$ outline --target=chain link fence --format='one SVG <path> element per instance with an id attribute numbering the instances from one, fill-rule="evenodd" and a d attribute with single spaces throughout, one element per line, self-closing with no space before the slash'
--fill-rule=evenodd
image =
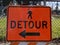
<path id="1" fill-rule="evenodd" d="M 60 43 L 60 15 L 52 15 L 52 19 L 51 17 L 52 23 L 52 40 L 53 38 L 52 42 L 55 42 L 53 41 L 58 42 L 59 41 Z M 6 26 L 7 22 L 7 16 L 2 15 L 1 17 L 0 15 L 0 42 L 4 42 L 6 37 L 6 30 L 7 24 Z"/>
<path id="2" fill-rule="evenodd" d="M 53 41 L 49 42 L 49 45 L 60 45 L 60 44 L 58 44 L 60 41 L 60 15 L 53 15 L 52 13 L 52 19 L 51 17 L 52 22 L 51 20 L 52 24 L 52 40 Z M 7 15 L 3 13 L 1 14 L 0 15 L 0 42 L 6 42 L 6 32 L 7 28 L 6 30 L 7 24 Z M 57 44 L 55 44 L 55 43 L 56 43 Z"/>
<path id="3" fill-rule="evenodd" d="M 55 15 L 53 16 L 52 17 L 52 38 L 60 38 L 60 15 Z"/>

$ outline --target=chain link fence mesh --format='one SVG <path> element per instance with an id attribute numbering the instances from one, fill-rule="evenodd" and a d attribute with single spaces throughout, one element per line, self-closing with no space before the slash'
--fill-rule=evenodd
<path id="1" fill-rule="evenodd" d="M 0 16 L 0 41 L 1 41 L 5 40 L 6 34 L 6 25 L 7 19 L 6 21 L 6 16 Z"/>
<path id="2" fill-rule="evenodd" d="M 54 15 L 56 16 L 52 16 L 52 38 L 60 38 L 60 15 Z"/>
<path id="3" fill-rule="evenodd" d="M 52 19 L 52 39 L 56 39 L 55 38 L 59 39 L 60 37 L 60 15 L 54 15 L 56 16 L 52 16 L 51 21 Z M 6 33 L 7 21 L 7 16 L 2 15 L 1 17 L 0 15 L 0 39 L 1 43 L 3 40 L 4 42 L 6 37 Z"/>
<path id="4" fill-rule="evenodd" d="M 51 17 L 52 22 L 51 20 L 52 24 L 52 40 L 49 44 L 49 45 L 53 45 L 52 41 L 53 42 L 55 41 L 56 43 L 57 44 L 54 43 L 54 45 L 58 45 L 57 42 L 60 41 L 60 15 L 53 15 L 52 13 L 52 19 Z M 7 15 L 1 14 L 0 15 L 0 42 L 5 42 L 6 40 L 6 32 L 7 28 L 6 30 L 7 26 Z M 60 45 L 60 44 L 59 43 L 59 45 Z M 54 39 L 55 39 L 55 40 L 54 40 Z"/>

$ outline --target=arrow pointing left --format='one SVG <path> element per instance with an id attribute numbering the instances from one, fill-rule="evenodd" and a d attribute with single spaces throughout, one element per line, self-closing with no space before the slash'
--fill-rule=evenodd
<path id="1" fill-rule="evenodd" d="M 27 32 L 27 34 L 25 30 L 22 32 L 18 34 L 25 38 L 27 36 L 40 36 L 40 33 L 38 32 Z"/>

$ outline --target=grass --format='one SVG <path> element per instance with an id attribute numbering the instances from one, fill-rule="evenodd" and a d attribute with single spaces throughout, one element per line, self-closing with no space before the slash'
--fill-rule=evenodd
<path id="1" fill-rule="evenodd" d="M 52 19 L 52 38 L 56 38 L 60 37 L 60 18 L 56 18 L 56 17 Z"/>
<path id="2" fill-rule="evenodd" d="M 60 37 L 60 18 L 56 18 L 56 17 L 52 19 L 52 38 L 56 38 Z M 6 17 L 2 17 L 1 19 L 0 17 L 0 40 L 4 38 L 6 34 Z"/>
<path id="3" fill-rule="evenodd" d="M 6 32 L 6 17 L 2 17 L 1 19 L 0 17 L 0 40 L 3 40 L 4 36 L 5 38 Z"/>

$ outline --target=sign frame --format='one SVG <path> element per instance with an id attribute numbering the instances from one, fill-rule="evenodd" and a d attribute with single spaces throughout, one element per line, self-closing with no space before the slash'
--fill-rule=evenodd
<path id="1" fill-rule="evenodd" d="M 7 27 L 6 36 L 6 40 L 9 42 L 15 42 L 13 41 L 18 42 L 16 41 L 25 42 L 48 42 L 52 40 L 52 30 L 51 26 L 52 28 L 51 23 L 51 8 L 47 6 L 32 6 L 24 5 L 26 6 L 22 5 L 20 6 L 9 6 L 7 10 Z M 50 8 L 50 40 L 36 40 L 38 41 L 34 40 L 8 40 L 8 20 L 9 14 L 8 16 L 9 12 L 9 8 L 11 7 L 20 7 L 25 8 L 23 7 L 34 8 Z"/>

